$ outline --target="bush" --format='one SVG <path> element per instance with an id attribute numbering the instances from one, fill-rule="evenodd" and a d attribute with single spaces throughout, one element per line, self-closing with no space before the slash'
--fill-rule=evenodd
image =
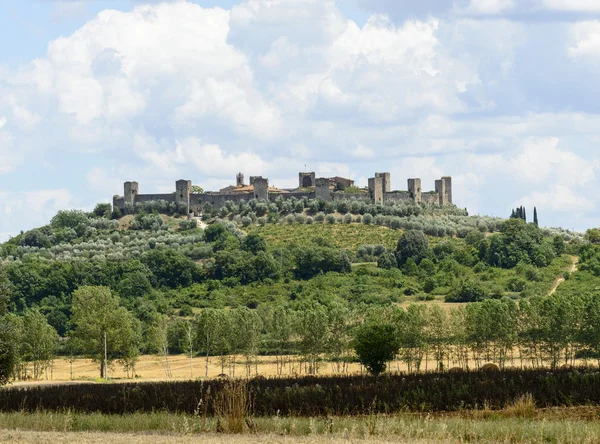
<path id="1" fill-rule="evenodd" d="M 398 264 L 396 258 L 394 254 L 390 252 L 385 252 L 387 253 L 384 253 L 378 258 L 377 263 L 378 268 L 389 269 L 396 268 Z"/>
<path id="2" fill-rule="evenodd" d="M 197 228 L 198 225 L 196 220 L 192 219 L 188 220 L 184 220 L 180 221 L 179 226 L 181 230 L 189 230 Z"/>
<path id="3" fill-rule="evenodd" d="M 316 245 L 303 247 L 297 250 L 296 255 L 296 276 L 301 279 L 308 279 L 320 273 L 335 272 L 341 272 L 346 273 L 351 271 L 351 263 L 349 258 L 344 250 L 328 247 L 321 247 Z"/>
<path id="4" fill-rule="evenodd" d="M 370 225 L 373 223 L 373 219 L 374 219 L 372 215 L 368 213 L 363 215 L 363 223 L 366 225 Z"/>
<path id="5" fill-rule="evenodd" d="M 485 299 L 485 292 L 481 286 L 477 283 L 471 280 L 467 280 L 462 282 L 460 286 L 445 298 L 447 302 L 480 302 Z"/>
<path id="6" fill-rule="evenodd" d="M 326 222 L 329 224 L 334 224 L 336 223 L 336 219 L 334 215 L 332 214 L 328 214 L 325 218 Z"/>
<path id="7" fill-rule="evenodd" d="M 103 217 L 109 219 L 111 216 L 112 209 L 112 205 L 109 203 L 98 203 L 94 209 L 93 214 L 98 217 Z"/>
<path id="8" fill-rule="evenodd" d="M 385 371 L 387 362 L 393 360 L 398 352 L 400 345 L 395 329 L 391 324 L 365 324 L 357 329 L 352 345 L 359 360 L 371 374 L 376 376 Z"/>

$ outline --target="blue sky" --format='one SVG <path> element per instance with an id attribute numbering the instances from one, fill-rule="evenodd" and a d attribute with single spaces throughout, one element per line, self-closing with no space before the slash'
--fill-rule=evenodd
<path id="1" fill-rule="evenodd" d="M 435 177 L 453 175 L 455 203 L 475 213 L 507 216 L 516 205 L 537 206 L 542 225 L 581 230 L 600 225 L 600 82 L 600 0 L 249 0 L 148 2 L 134 1 L 8 1 L 0 6 L 0 240 L 46 223 L 59 208 L 90 208 L 121 193 L 124 180 L 138 180 L 141 192 L 169 192 L 178 178 L 187 178 L 209 190 L 233 183 L 236 172 L 267 176 L 276 187 L 294 186 L 304 165 L 318 174 L 352 176 L 362 186 L 375 171 L 391 171 L 393 189 L 405 189 L 407 177 L 422 177 L 425 188 L 432 188 Z"/>

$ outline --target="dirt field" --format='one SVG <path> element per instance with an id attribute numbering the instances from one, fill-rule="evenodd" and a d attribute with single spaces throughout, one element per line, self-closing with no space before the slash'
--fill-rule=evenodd
<path id="1" fill-rule="evenodd" d="M 177 355 L 169 356 L 168 364 L 171 374 L 170 378 L 167 371 L 167 364 L 163 357 L 152 355 L 141 356 L 135 370 L 137 380 L 194 379 L 205 376 L 206 357 L 194 357 L 190 369 L 190 358 L 183 355 Z M 76 359 L 72 364 L 66 359 L 56 359 L 52 368 L 47 370 L 47 378 L 37 382 L 68 381 L 90 381 L 99 378 L 99 365 L 88 359 Z M 259 374 L 265 376 L 277 376 L 277 369 L 274 357 L 259 357 L 257 364 L 253 364 L 250 369 L 250 377 Z M 208 376 L 213 378 L 223 373 L 233 376 L 233 367 L 226 365 L 223 372 L 220 361 L 216 358 L 210 358 Z M 283 369 L 283 375 L 301 375 L 306 373 L 295 356 Z M 116 361 L 109 371 L 109 379 L 127 379 L 127 375 L 121 366 Z M 235 377 L 247 377 L 247 370 L 244 357 L 236 357 Z M 323 362 L 318 373 L 324 375 L 338 373 L 332 364 Z M 349 364 L 347 369 L 348 373 L 361 373 L 361 366 L 357 364 Z M 29 382 L 22 382 L 16 384 L 26 384 Z"/>

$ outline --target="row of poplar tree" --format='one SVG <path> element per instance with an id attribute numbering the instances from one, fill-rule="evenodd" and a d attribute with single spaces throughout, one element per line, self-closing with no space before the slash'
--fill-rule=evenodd
<path id="1" fill-rule="evenodd" d="M 82 287 L 73 294 L 72 319 L 73 328 L 67 338 L 60 338 L 41 313 L 35 310 L 28 310 L 21 316 L 10 314 L 0 318 L 2 331 L 11 333 L 0 335 L 3 350 L 14 350 L 12 375 L 17 378 L 45 378 L 56 354 L 61 354 L 74 361 L 79 356 L 92 357 L 99 365 L 101 377 L 106 377 L 111 364 L 120 363 L 132 377 L 141 352 L 157 354 L 163 358 L 166 375 L 170 376 L 169 355 L 183 353 L 191 357 L 206 356 L 206 367 L 196 373 L 195 377 L 208 372 L 209 359 L 218 359 L 222 372 L 238 376 L 250 376 L 257 371 L 256 363 L 259 355 L 272 355 L 279 374 L 292 370 L 291 361 L 299 362 L 301 371 L 313 374 L 328 360 L 338 372 L 348 371 L 347 364 L 356 360 L 352 345 L 358 327 L 366 323 L 392 326 L 390 339 L 399 345 L 396 361 L 405 363 L 410 372 L 454 367 L 477 368 L 486 363 L 495 363 L 501 367 L 519 365 L 555 367 L 574 363 L 578 358 L 600 362 L 600 293 L 575 296 L 558 295 L 514 301 L 510 299 L 489 299 L 477 303 L 459 304 L 447 310 L 436 304 L 414 304 L 406 307 L 357 305 L 351 308 L 341 303 L 323 304 L 308 302 L 294 309 L 279 305 L 263 305 L 258 308 L 204 309 L 193 317 L 173 319 L 160 314 L 142 322 L 120 305 L 118 297 L 105 287 Z"/>

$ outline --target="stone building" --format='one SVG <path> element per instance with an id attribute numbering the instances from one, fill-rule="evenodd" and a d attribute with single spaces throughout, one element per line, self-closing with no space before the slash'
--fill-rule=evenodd
<path id="1" fill-rule="evenodd" d="M 221 207 L 228 201 L 239 202 L 254 199 L 269 201 L 278 198 L 316 198 L 324 200 L 333 200 L 350 199 L 384 204 L 388 202 L 410 201 L 420 204 L 445 205 L 453 203 L 451 176 L 447 176 L 435 181 L 435 190 L 426 192 L 421 189 L 421 178 L 409 178 L 407 184 L 407 191 L 391 191 L 390 172 L 375 173 L 373 177 L 368 179 L 368 187 L 364 189 L 353 189 L 351 193 L 340 189 L 354 187 L 354 180 L 338 177 L 329 178 L 325 177 L 317 178 L 314 172 L 299 172 L 299 188 L 289 189 L 280 189 L 269 185 L 268 179 L 261 176 L 250 176 L 248 185 L 244 183 L 244 176 L 241 172 L 236 175 L 236 185 L 229 186 L 215 192 L 194 193 L 191 180 L 176 180 L 174 192 L 165 194 L 140 194 L 138 182 L 124 182 L 124 195 L 113 197 L 113 206 L 124 213 L 131 212 L 137 203 L 162 200 L 177 203 L 180 208 L 185 208 L 188 213 L 197 215 L 201 213 L 204 206 Z M 343 187 L 336 186 L 341 183 Z"/>

